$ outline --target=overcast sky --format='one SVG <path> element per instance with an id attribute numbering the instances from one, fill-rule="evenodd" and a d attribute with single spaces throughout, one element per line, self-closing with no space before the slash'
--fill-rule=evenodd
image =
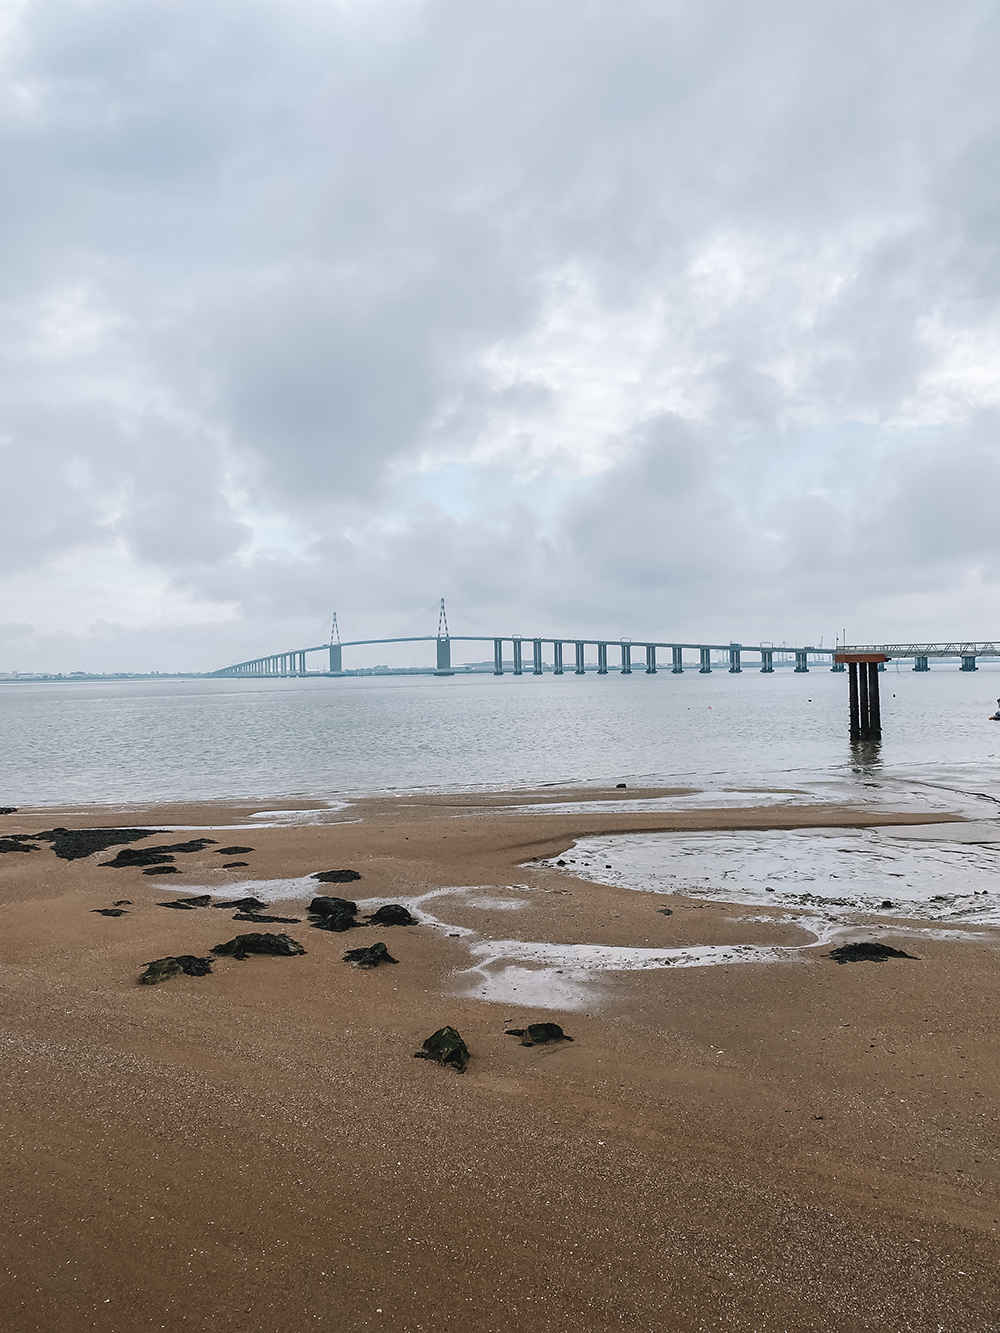
<path id="1" fill-rule="evenodd" d="M 0 282 L 0 670 L 209 670 L 249 656 L 324 641 L 334 609 L 344 636 L 433 633 L 444 594 L 454 631 L 790 642 L 1000 636 L 1000 213 L 998 4 L 958 0 L 697 0 L 0 0 L 2 255 Z"/>

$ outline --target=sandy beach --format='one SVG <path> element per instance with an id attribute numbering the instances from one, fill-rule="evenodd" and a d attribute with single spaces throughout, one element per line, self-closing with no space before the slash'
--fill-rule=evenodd
<path id="1" fill-rule="evenodd" d="M 22 811 L 0 817 L 0 838 L 62 828 L 155 829 L 129 849 L 212 838 L 202 850 L 174 855 L 175 874 L 105 866 L 120 847 L 67 861 L 47 841 L 0 856 L 4 1259 L 0 1298 L 12 1331 L 239 1330 L 243 1333 L 458 1330 L 883 1330 L 981 1333 L 1000 1327 L 998 1312 L 998 930 L 921 939 L 879 931 L 916 958 L 838 966 L 825 946 L 798 948 L 778 962 L 606 972 L 555 1007 L 529 1000 L 476 998 L 475 945 L 494 938 L 665 951 L 725 944 L 809 946 L 811 935 L 793 914 L 611 887 L 550 863 L 582 836 L 660 830 L 849 828 L 942 822 L 942 814 L 789 804 L 643 813 L 615 808 L 663 791 L 532 792 L 379 798 L 268 814 L 260 803 Z M 357 870 L 360 881 L 310 890 L 375 902 L 432 900 L 434 917 L 417 925 L 332 932 L 311 928 L 306 887 L 261 909 L 296 923 L 250 925 L 213 906 L 173 911 L 158 905 L 198 892 L 236 900 L 262 882 L 298 880 L 339 867 Z M 215 958 L 210 975 L 139 986 L 144 964 L 165 956 L 194 955 L 253 930 L 286 933 L 306 948 L 303 957 Z M 446 1024 L 459 1029 L 472 1054 L 465 1074 L 413 1057 L 427 1035 Z M 504 1030 L 539 1020 L 559 1022 L 573 1041 L 526 1047 Z M 383 940 L 399 964 L 363 971 L 342 961 L 345 950 Z M 544 810 L 580 797 L 584 811 Z M 124 916 L 98 914 L 127 899 Z"/>

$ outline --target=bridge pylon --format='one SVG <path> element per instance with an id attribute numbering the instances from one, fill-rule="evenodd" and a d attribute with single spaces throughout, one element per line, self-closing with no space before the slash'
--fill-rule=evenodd
<path id="1" fill-rule="evenodd" d="M 454 674 L 451 664 L 451 653 L 450 638 L 444 597 L 440 601 L 439 621 L 438 626 L 436 648 L 436 676 L 449 676 Z"/>
<path id="2" fill-rule="evenodd" d="M 337 612 L 335 611 L 333 615 L 329 648 L 329 670 L 331 675 L 343 675 L 342 658 L 342 648 L 340 639 Z"/>

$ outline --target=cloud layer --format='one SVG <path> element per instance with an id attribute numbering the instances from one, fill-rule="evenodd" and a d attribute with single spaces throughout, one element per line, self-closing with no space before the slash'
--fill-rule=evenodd
<path id="1" fill-rule="evenodd" d="M 436 597 L 448 597 L 455 630 L 778 640 L 996 635 L 1000 618 L 1000 528 L 992 521 L 1000 475 L 997 9 L 984 3 L 781 3 L 525 0 L 471 7 L 457 0 L 176 0 L 28 0 L 0 5 L 0 130 L 6 214 L 0 305 L 0 557 L 5 571 L 0 670 L 201 669 L 322 638 L 334 608 L 349 635 L 434 632 Z"/>

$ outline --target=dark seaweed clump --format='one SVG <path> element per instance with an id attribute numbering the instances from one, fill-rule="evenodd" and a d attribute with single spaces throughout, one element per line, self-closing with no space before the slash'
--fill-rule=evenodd
<path id="1" fill-rule="evenodd" d="M 353 901 L 335 897 L 315 897 L 311 902 L 309 910 L 314 928 L 334 932 L 345 932 L 362 924 L 356 920 L 357 904 Z"/>
<path id="2" fill-rule="evenodd" d="M 302 955 L 306 952 L 302 945 L 285 934 L 255 933 L 248 933 L 240 935 L 225 943 L 212 948 L 211 952 L 217 956 L 232 957 L 241 961 L 253 954 L 280 956 L 291 956 Z"/>
<path id="3" fill-rule="evenodd" d="M 32 835 L 35 840 L 52 842 L 55 856 L 67 860 L 80 859 L 117 845 L 135 842 L 144 838 L 166 832 L 166 830 L 151 828 L 100 828 L 77 830 L 57 828 Z"/>
<path id="4" fill-rule="evenodd" d="M 15 852 L 26 852 L 39 850 L 37 846 L 27 841 L 28 835 L 13 835 L 0 837 L 0 854 Z"/>
<path id="5" fill-rule="evenodd" d="M 913 955 L 878 942 L 858 942 L 843 945 L 831 951 L 827 957 L 842 965 L 862 961 L 882 962 L 890 958 L 898 958 L 915 959 Z"/>
<path id="6" fill-rule="evenodd" d="M 433 1060 L 441 1064 L 455 1068 L 457 1072 L 464 1073 L 470 1058 L 470 1053 L 460 1033 L 452 1027 L 445 1026 L 423 1041 L 423 1050 L 414 1053 L 414 1058 Z"/>
<path id="7" fill-rule="evenodd" d="M 419 924 L 417 920 L 406 908 L 399 904 L 389 904 L 380 908 L 368 918 L 369 924 L 388 926 L 407 926 Z"/>
<path id="8" fill-rule="evenodd" d="M 249 853 L 254 851 L 253 847 L 243 846 L 228 846 L 230 847 L 218 848 L 215 854 L 226 855 L 235 855 Z"/>
<path id="9" fill-rule="evenodd" d="M 504 1034 L 520 1037 L 522 1046 L 531 1046 L 556 1041 L 572 1041 L 574 1038 L 569 1037 L 558 1024 L 548 1022 L 529 1024 L 525 1029 L 507 1029 Z"/>
<path id="10" fill-rule="evenodd" d="M 368 947 L 350 950 L 344 954 L 343 960 L 363 969 L 369 969 L 374 968 L 384 963 L 395 964 L 399 962 L 390 955 L 385 944 L 380 941 Z"/>
<path id="11" fill-rule="evenodd" d="M 352 869 L 339 869 L 315 873 L 312 878 L 322 883 L 348 883 L 362 879 L 360 873 Z"/>
<path id="12" fill-rule="evenodd" d="M 194 977 L 199 977 L 211 974 L 211 959 L 187 955 L 159 959 L 147 964 L 145 973 L 139 978 L 139 985 L 155 985 L 182 974 Z"/>

